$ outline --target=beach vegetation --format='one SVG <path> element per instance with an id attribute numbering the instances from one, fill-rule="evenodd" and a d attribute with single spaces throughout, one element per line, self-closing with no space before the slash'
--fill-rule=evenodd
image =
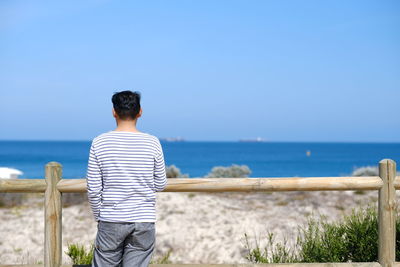
<path id="1" fill-rule="evenodd" d="M 266 236 L 267 241 L 267 245 L 261 249 L 258 243 L 251 245 L 245 233 L 245 246 L 247 250 L 246 258 L 251 262 L 256 263 L 284 263 L 299 262 L 303 263 L 328 262 L 374 262 L 378 260 L 378 215 L 376 209 L 370 206 L 364 209 L 353 210 L 351 214 L 346 216 L 341 220 L 337 222 L 328 222 L 323 216 L 318 219 L 310 218 L 305 226 L 299 228 L 296 240 L 294 241 L 294 245 L 289 246 L 287 241 L 279 242 L 275 242 L 274 238 L 274 234 L 270 233 Z M 400 260 L 400 220 L 396 221 L 396 260 Z"/>
<path id="2" fill-rule="evenodd" d="M 378 167 L 372 166 L 365 166 L 363 167 L 355 168 L 352 173 L 351 175 L 354 176 L 377 176 L 379 175 L 379 171 Z"/>
<path id="3" fill-rule="evenodd" d="M 250 168 L 246 165 L 238 165 L 234 164 L 230 166 L 216 166 L 212 168 L 210 172 L 206 175 L 205 174 L 204 178 L 247 178 L 251 173 L 251 172 Z M 189 178 L 189 174 L 182 174 L 181 170 L 176 166 L 175 165 L 171 165 L 166 167 L 166 174 L 167 178 Z"/>
<path id="4" fill-rule="evenodd" d="M 171 248 L 166 254 L 162 255 L 158 258 L 153 258 L 150 262 L 150 264 L 172 264 L 171 260 L 169 259 L 172 252 Z"/>
<path id="5" fill-rule="evenodd" d="M 91 264 L 93 257 L 94 245 L 92 242 L 88 251 L 84 245 L 72 243 L 73 244 L 68 244 L 67 251 L 65 252 L 71 259 L 74 265 L 87 265 Z"/>
<path id="6" fill-rule="evenodd" d="M 88 202 L 87 193 L 75 192 L 69 192 L 67 193 L 63 193 L 62 196 L 62 202 L 63 208 L 66 208 L 72 206 L 77 205 Z"/>
<path id="7" fill-rule="evenodd" d="M 299 262 L 298 258 L 294 250 L 289 247 L 285 238 L 283 242 L 275 243 L 275 235 L 270 232 L 267 235 L 266 239 L 267 242 L 265 247 L 261 248 L 258 242 L 256 242 L 255 247 L 251 248 L 249 240 L 247 235 L 245 232 L 245 246 L 248 252 L 246 256 L 246 259 L 254 263 L 295 263 Z"/>
<path id="8" fill-rule="evenodd" d="M 364 176 L 379 176 L 379 168 L 376 166 L 362 166 L 364 167 L 355 168 L 352 173 L 351 176 L 359 176 L 357 177 Z M 400 175 L 400 172 L 397 172 L 397 176 Z"/>
<path id="9" fill-rule="evenodd" d="M 226 167 L 222 166 L 217 166 L 212 168 L 211 172 L 210 172 L 204 177 L 209 178 L 244 178 L 248 177 L 251 173 L 251 172 L 250 168 L 246 165 L 238 165 L 234 164 Z"/>
<path id="10" fill-rule="evenodd" d="M 92 242 L 88 250 L 86 248 L 84 245 L 76 243 L 72 243 L 68 244 L 68 248 L 66 252 L 65 253 L 71 258 L 73 266 L 74 265 L 90 265 L 92 262 L 94 250 L 94 243 Z M 158 258 L 153 258 L 150 263 L 153 264 L 171 264 L 170 257 L 172 250 L 169 250 L 166 254 L 162 255 Z"/>
<path id="11" fill-rule="evenodd" d="M 279 206 L 286 206 L 290 203 L 288 201 L 284 200 L 279 200 L 276 204 Z"/>
<path id="12" fill-rule="evenodd" d="M 0 208 L 7 208 L 11 207 L 18 206 L 22 205 L 27 198 L 26 194 L 24 193 L 9 193 L 5 192 L 7 193 L 0 193 Z"/>
<path id="13" fill-rule="evenodd" d="M 174 165 L 171 165 L 166 167 L 166 174 L 167 178 L 189 178 L 189 175 L 187 174 L 182 174 L 180 169 Z"/>
<path id="14" fill-rule="evenodd" d="M 365 195 L 366 193 L 366 191 L 361 190 L 358 190 L 354 191 L 354 194 L 359 195 Z"/>

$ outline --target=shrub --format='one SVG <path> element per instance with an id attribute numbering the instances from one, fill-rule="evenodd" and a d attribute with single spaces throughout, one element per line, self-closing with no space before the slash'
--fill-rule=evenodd
<path id="1" fill-rule="evenodd" d="M 178 169 L 175 165 L 171 165 L 166 167 L 166 174 L 167 178 L 187 178 L 190 176 L 187 174 L 182 174 L 179 168 Z"/>
<path id="2" fill-rule="evenodd" d="M 370 166 L 364 166 L 366 167 L 361 167 L 354 170 L 351 175 L 354 176 L 377 176 L 379 175 L 379 171 L 378 167 Z"/>
<path id="3" fill-rule="evenodd" d="M 361 167 L 354 169 L 351 175 L 354 176 L 379 176 L 379 168 L 375 166 L 363 166 L 365 167 Z M 400 172 L 397 172 L 397 176 L 399 176 L 400 174 Z"/>
<path id="4" fill-rule="evenodd" d="M 287 246 L 287 242 L 279 243 L 274 243 L 272 233 L 267 236 L 268 245 L 262 250 L 257 243 L 255 248 L 251 248 L 247 239 L 247 235 L 245 235 L 248 253 L 246 257 L 249 261 L 256 263 L 274 263 L 297 262 L 305 262 L 309 263 L 316 262 L 373 262 L 378 260 L 378 219 L 377 211 L 372 206 L 365 209 L 353 210 L 352 214 L 344 217 L 343 221 L 335 222 L 328 222 L 322 217 L 318 222 L 314 219 L 309 219 L 305 227 L 299 228 L 296 242 L 292 250 Z M 397 220 L 396 225 L 397 236 L 396 237 L 396 260 L 400 260 L 400 220 Z"/>
<path id="5" fill-rule="evenodd" d="M 243 178 L 248 177 L 248 176 L 251 172 L 250 168 L 248 166 L 244 165 L 239 165 L 233 164 L 233 165 L 226 167 L 221 166 L 213 167 L 210 173 L 209 173 L 204 177 L 211 178 Z"/>
<path id="6" fill-rule="evenodd" d="M 27 195 L 24 193 L 0 193 L 0 207 L 13 207 L 23 205 L 24 203 L 27 199 Z"/>
<path id="7" fill-rule="evenodd" d="M 293 250 L 289 249 L 286 245 L 287 244 L 286 240 L 282 243 L 275 244 L 274 237 L 274 233 L 268 233 L 267 238 L 267 244 L 265 248 L 261 249 L 258 243 L 256 243 L 256 247 L 251 250 L 248 239 L 247 234 L 245 234 L 245 245 L 248 251 L 246 258 L 250 261 L 256 263 L 293 263 L 298 262 L 297 257 Z"/>
<path id="8" fill-rule="evenodd" d="M 84 265 L 91 264 L 93 258 L 94 244 L 92 243 L 88 252 L 86 249 L 83 245 L 75 244 L 68 244 L 68 249 L 65 253 L 72 259 L 74 265 Z"/>

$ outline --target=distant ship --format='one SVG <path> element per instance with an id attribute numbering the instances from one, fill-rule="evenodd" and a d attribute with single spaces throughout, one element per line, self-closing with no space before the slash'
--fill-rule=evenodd
<path id="1" fill-rule="evenodd" d="M 17 179 L 21 174 L 22 176 L 23 172 L 19 170 L 12 168 L 4 167 L 0 167 L 0 178 L 3 179 Z"/>
<path id="2" fill-rule="evenodd" d="M 258 138 L 250 139 L 240 139 L 239 142 L 265 142 L 266 140 L 260 137 L 256 137 Z"/>
<path id="3" fill-rule="evenodd" d="M 172 142 L 181 142 L 185 141 L 185 139 L 181 137 L 167 137 L 163 138 L 160 138 L 161 141 Z"/>

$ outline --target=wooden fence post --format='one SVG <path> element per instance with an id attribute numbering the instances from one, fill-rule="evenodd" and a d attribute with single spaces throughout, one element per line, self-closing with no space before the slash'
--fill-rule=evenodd
<path id="1" fill-rule="evenodd" d="M 384 159 L 379 162 L 379 175 L 383 182 L 383 186 L 379 191 L 379 204 L 378 202 L 379 210 L 379 234 L 378 257 L 379 263 L 384 267 L 390 267 L 394 265 L 395 259 L 395 246 L 396 226 L 395 222 L 396 206 L 396 199 L 394 183 L 396 172 L 396 163 L 392 160 L 388 159 Z"/>
<path id="2" fill-rule="evenodd" d="M 57 184 L 60 180 L 62 175 L 62 167 L 60 163 L 54 162 L 49 162 L 45 167 L 45 178 L 47 185 L 45 193 L 45 210 L 44 219 L 45 223 L 44 242 L 45 245 L 44 250 L 44 267 L 58 267 L 61 265 L 62 239 L 62 213 L 61 192 L 57 188 Z"/>

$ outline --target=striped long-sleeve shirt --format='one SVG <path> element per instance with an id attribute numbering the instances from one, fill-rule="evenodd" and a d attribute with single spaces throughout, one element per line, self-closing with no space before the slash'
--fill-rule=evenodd
<path id="1" fill-rule="evenodd" d="M 159 139 L 152 135 L 145 133 L 117 131 L 109 131 L 98 136 L 93 139 L 90 150 L 86 177 L 88 198 L 95 220 L 118 222 L 156 222 L 156 216 L 155 211 L 156 191 L 162 191 L 165 187 L 167 182 L 163 152 Z"/>

